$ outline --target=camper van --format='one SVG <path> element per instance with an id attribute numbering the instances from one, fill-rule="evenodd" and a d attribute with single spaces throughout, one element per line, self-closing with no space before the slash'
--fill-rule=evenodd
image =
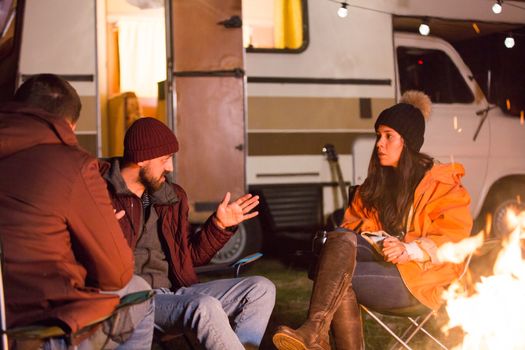
<path id="1" fill-rule="evenodd" d="M 368 0 L 342 1 L 316 0 L 171 0 L 9 0 L 0 4 L 0 79 L 2 100 L 8 99 L 15 86 L 33 73 L 50 72 L 67 78 L 81 95 L 83 108 L 76 134 L 84 148 L 101 157 L 121 155 L 123 134 L 131 122 L 142 115 L 158 117 L 175 131 L 182 145 L 175 158 L 175 180 L 188 191 L 192 220 L 197 224 L 210 215 L 227 190 L 235 196 L 248 191 L 261 195 L 260 216 L 246 223 L 215 258 L 215 262 L 229 262 L 264 246 L 273 250 L 283 238 L 308 241 L 334 211 L 345 206 L 344 194 L 349 185 L 360 184 L 366 178 L 368 164 L 375 140 L 374 121 L 380 111 L 396 102 L 404 91 L 414 89 L 425 91 L 433 101 L 433 111 L 426 127 L 424 151 L 440 162 L 461 162 L 466 168 L 464 183 L 472 198 L 471 211 L 481 229 L 488 213 L 492 216 L 492 235 L 502 235 L 508 230 L 505 215 L 508 208 L 520 207 L 525 194 L 525 134 L 523 115 L 525 94 L 492 96 L 497 71 L 478 64 L 474 73 L 458 51 L 458 43 L 467 42 L 471 52 L 488 43 L 482 39 L 501 37 L 501 51 L 506 33 L 524 34 L 525 12 L 507 0 L 500 15 L 492 12 L 492 0 L 439 1 L 425 0 Z M 525 44 L 525 39 L 515 35 L 515 53 Z M 420 24 L 429 25 L 430 36 L 418 33 Z M 330 144 L 330 154 L 322 151 Z"/>

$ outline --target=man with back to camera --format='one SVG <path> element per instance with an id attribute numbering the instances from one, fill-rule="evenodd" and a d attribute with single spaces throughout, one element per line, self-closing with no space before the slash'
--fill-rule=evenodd
<path id="1" fill-rule="evenodd" d="M 238 224 L 257 215 L 257 212 L 249 213 L 258 205 L 258 197 L 247 194 L 229 204 L 230 194 L 226 194 L 216 211 L 203 226 L 202 230 L 194 234 L 189 233 L 188 202 L 185 191 L 165 176 L 173 171 L 173 156 L 179 149 L 178 141 L 172 131 L 161 122 L 153 118 L 141 118 L 134 122 L 125 134 L 123 158 L 113 158 L 110 163 L 105 163 L 102 167 L 115 210 L 127 212 L 120 223 L 135 256 L 135 273 L 144 278 L 157 292 L 155 299 L 155 324 L 165 330 L 182 329 L 206 349 L 225 349 L 234 350 L 259 346 L 275 302 L 275 287 L 270 281 L 262 277 L 252 277 L 218 280 L 199 284 L 194 267 L 207 264 L 215 254 L 232 236 Z"/>
<path id="2" fill-rule="evenodd" d="M 58 326 L 73 334 L 86 326 L 111 314 L 119 303 L 119 297 L 130 292 L 151 289 L 142 278 L 133 275 L 133 256 L 117 221 L 103 180 L 100 175 L 97 160 L 79 147 L 74 129 L 80 115 L 81 103 L 78 94 L 68 82 L 53 74 L 40 74 L 31 77 L 15 92 L 14 102 L 0 106 L 0 237 L 3 248 L 3 263 L 5 294 L 8 328 L 38 324 Z M 150 299 L 142 303 L 117 311 L 118 317 L 112 317 L 99 326 L 87 339 L 71 338 L 72 343 L 80 343 L 80 349 L 150 349 L 153 335 L 153 306 Z M 69 339 L 48 339 L 45 349 L 67 349 Z"/>

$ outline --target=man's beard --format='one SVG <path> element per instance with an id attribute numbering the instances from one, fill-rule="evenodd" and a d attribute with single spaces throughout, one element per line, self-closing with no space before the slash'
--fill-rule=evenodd
<path id="1" fill-rule="evenodd" d="M 141 168 L 139 171 L 139 180 L 141 183 L 146 189 L 148 193 L 153 193 L 160 189 L 162 187 L 164 174 L 160 178 L 156 179 L 152 177 L 149 173 L 147 168 Z"/>

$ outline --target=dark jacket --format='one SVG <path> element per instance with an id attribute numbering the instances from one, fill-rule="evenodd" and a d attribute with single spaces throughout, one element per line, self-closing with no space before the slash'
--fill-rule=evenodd
<path id="1" fill-rule="evenodd" d="M 189 210 L 187 196 L 184 190 L 179 185 L 171 183 L 167 177 L 166 181 L 158 191 L 151 195 L 152 205 L 159 217 L 157 229 L 164 239 L 167 247 L 164 252 L 169 264 L 169 278 L 173 289 L 183 286 L 189 286 L 199 281 L 193 267 L 204 265 L 208 263 L 219 249 L 223 247 L 233 234 L 230 230 L 222 230 L 215 225 L 210 217 L 200 231 L 190 234 L 188 214 Z M 120 173 L 120 161 L 117 157 L 109 162 L 102 162 L 101 171 L 108 184 L 108 189 L 114 208 L 118 211 L 123 210 L 127 213 L 120 221 L 122 229 L 130 247 L 134 250 L 144 226 L 143 212 L 141 199 L 131 192 L 127 187 Z"/>
<path id="2" fill-rule="evenodd" d="M 17 104 L 8 104 L 0 107 L 0 237 L 4 253 L 3 268 L 8 327 L 58 320 L 64 322 L 74 331 L 111 313 L 119 301 L 118 296 L 99 293 L 99 289 L 114 290 L 123 288 L 129 281 L 133 273 L 133 257 L 114 215 L 104 181 L 100 176 L 97 160 L 78 147 L 76 136 L 65 120 L 37 109 L 29 109 Z"/>

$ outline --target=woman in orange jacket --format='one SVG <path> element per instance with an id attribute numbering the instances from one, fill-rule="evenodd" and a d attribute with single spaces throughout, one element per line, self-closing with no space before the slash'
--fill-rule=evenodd
<path id="1" fill-rule="evenodd" d="M 470 197 L 459 180 L 465 174 L 461 164 L 436 164 L 430 156 L 420 152 L 424 140 L 425 120 L 430 113 L 431 105 L 430 98 L 421 92 L 409 91 L 403 95 L 401 102 L 383 111 L 379 116 L 375 124 L 377 139 L 368 170 L 368 177 L 360 187 L 346 212 L 341 227 L 328 234 L 320 256 L 307 319 L 303 325 L 295 330 L 282 325 L 272 337 L 277 349 L 330 349 L 328 330 L 332 327 L 337 349 L 361 349 L 364 345 L 360 316 L 359 303 L 377 311 L 419 306 L 434 309 L 439 307 L 441 294 L 445 288 L 461 274 L 463 266 L 438 260 L 437 250 L 444 242 L 457 242 L 469 236 L 472 225 L 472 220 L 469 210 Z"/>

